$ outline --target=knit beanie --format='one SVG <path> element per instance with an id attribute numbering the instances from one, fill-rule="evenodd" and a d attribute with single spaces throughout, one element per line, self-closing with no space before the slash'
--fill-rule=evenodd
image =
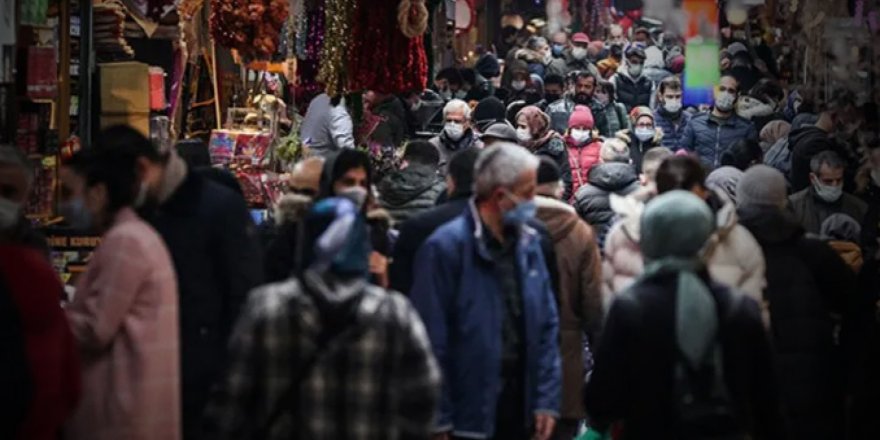
<path id="1" fill-rule="evenodd" d="M 494 78 L 500 76 L 500 64 L 496 56 L 491 53 L 486 53 L 479 58 L 474 67 L 474 68 L 479 74 L 488 79 Z"/>
<path id="2" fill-rule="evenodd" d="M 483 131 L 490 125 L 496 122 L 501 122 L 505 120 L 506 112 L 506 108 L 503 102 L 496 97 L 490 96 L 479 101 L 479 102 L 475 107 L 471 116 L 471 119 L 477 124 L 479 129 Z"/>
<path id="3" fill-rule="evenodd" d="M 538 185 L 550 183 L 557 183 L 561 180 L 561 175 L 559 167 L 555 161 L 545 156 L 541 156 L 537 174 L 537 183 Z"/>
<path id="4" fill-rule="evenodd" d="M 568 121 L 568 127 L 571 128 L 577 126 L 585 126 L 590 129 L 594 129 L 594 118 L 592 112 L 588 106 L 576 105 Z"/>
<path id="5" fill-rule="evenodd" d="M 774 168 L 764 165 L 756 165 L 749 168 L 740 179 L 736 189 L 737 203 L 738 207 L 753 206 L 767 206 L 780 208 L 784 207 L 787 199 L 787 191 L 785 178 L 779 171 Z"/>
<path id="6" fill-rule="evenodd" d="M 652 122 L 655 121 L 654 115 L 652 110 L 648 107 L 644 106 L 639 106 L 633 108 L 630 113 L 630 118 L 633 126 L 635 126 L 639 118 L 643 116 L 651 117 Z"/>

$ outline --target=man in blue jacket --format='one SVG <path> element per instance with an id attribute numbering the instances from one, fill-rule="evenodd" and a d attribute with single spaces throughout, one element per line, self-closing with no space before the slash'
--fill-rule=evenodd
<path id="1" fill-rule="evenodd" d="M 525 224 L 536 215 L 534 200 L 538 159 L 522 147 L 511 144 L 500 144 L 484 151 L 475 167 L 475 197 L 462 215 L 443 226 L 421 247 L 416 259 L 411 299 L 425 323 L 436 356 L 444 374 L 441 408 L 435 426 L 436 438 L 513 439 L 549 439 L 559 414 L 561 379 L 556 305 L 537 232 Z"/>
<path id="2" fill-rule="evenodd" d="M 719 167 L 721 158 L 733 142 L 742 139 L 748 139 L 757 140 L 757 132 L 753 123 L 740 117 L 735 114 L 735 106 L 739 91 L 737 80 L 733 76 L 723 75 L 714 93 L 715 103 L 711 111 L 693 117 L 683 133 L 679 147 L 697 154 L 703 165 L 711 169 Z"/>
<path id="3" fill-rule="evenodd" d="M 682 103 L 683 89 L 681 81 L 675 76 L 671 76 L 662 80 L 658 85 L 657 104 L 654 109 L 655 125 L 664 132 L 661 142 L 662 146 L 674 150 L 679 148 L 685 130 L 689 124 L 692 117 L 691 113 L 684 111 Z"/>

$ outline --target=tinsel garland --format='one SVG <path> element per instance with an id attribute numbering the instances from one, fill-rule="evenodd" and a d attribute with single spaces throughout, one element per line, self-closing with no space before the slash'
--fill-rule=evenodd
<path id="1" fill-rule="evenodd" d="M 346 61 L 351 35 L 351 18 L 357 9 L 357 0 L 327 0 L 325 4 L 325 31 L 323 45 L 320 56 L 321 66 L 317 77 L 317 81 L 324 84 L 326 93 L 331 97 L 346 92 Z"/>
<path id="2" fill-rule="evenodd" d="M 396 15 L 398 0 L 376 0 L 370 2 L 370 7 L 358 8 L 351 20 L 352 25 L 348 72 L 350 90 L 371 90 L 383 93 L 402 93 L 408 91 L 424 89 L 427 76 L 427 58 L 425 52 L 423 37 L 406 38 L 400 30 Z"/>

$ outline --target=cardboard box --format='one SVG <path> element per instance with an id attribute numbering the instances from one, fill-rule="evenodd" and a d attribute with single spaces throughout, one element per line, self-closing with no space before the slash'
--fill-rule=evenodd
<path id="1" fill-rule="evenodd" d="M 150 136 L 150 113 L 129 113 L 127 114 L 102 114 L 100 117 L 100 127 L 102 130 L 111 126 L 118 125 L 128 125 L 136 129 L 146 137 Z"/>
<path id="2" fill-rule="evenodd" d="M 150 82 L 148 65 L 137 62 L 99 63 L 101 90 L 101 114 L 115 115 L 120 114 L 141 114 L 150 112 Z"/>

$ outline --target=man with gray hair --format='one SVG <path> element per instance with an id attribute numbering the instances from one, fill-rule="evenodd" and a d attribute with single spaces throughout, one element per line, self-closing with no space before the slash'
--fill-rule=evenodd
<path id="1" fill-rule="evenodd" d="M 575 196 L 575 206 L 579 215 L 595 229 L 601 249 L 604 245 L 604 240 L 611 226 L 615 215 L 610 203 L 610 195 L 615 194 L 621 196 L 629 195 L 639 188 L 639 178 L 631 163 L 629 146 L 621 140 L 613 138 L 605 141 L 600 150 L 600 162 L 591 169 L 588 175 L 588 184 L 580 188 Z"/>
<path id="2" fill-rule="evenodd" d="M 0 145 L 0 237 L 2 241 L 20 244 L 35 248 L 48 255 L 48 246 L 44 238 L 35 230 L 31 226 L 24 215 L 24 209 L 31 191 L 34 178 L 33 170 L 27 158 L 16 147 L 7 145 Z"/>
<path id="3" fill-rule="evenodd" d="M 435 428 L 436 438 L 466 437 L 471 438 L 522 439 L 534 438 L 547 440 L 553 432 L 560 407 L 561 375 L 558 342 L 559 332 L 556 303 L 537 232 L 526 223 L 534 218 L 538 159 L 522 147 L 507 142 L 490 148 L 482 153 L 475 166 L 475 196 L 463 214 L 436 231 L 420 249 L 415 262 L 416 278 L 409 295 L 425 323 L 436 356 L 444 373 L 441 407 Z"/>
<path id="4" fill-rule="evenodd" d="M 437 136 L 433 137 L 430 141 L 437 149 L 440 154 L 440 169 L 445 176 L 447 170 L 448 162 L 456 152 L 462 151 L 475 145 L 478 141 L 476 135 L 472 129 L 471 114 L 471 109 L 466 102 L 458 99 L 453 99 L 446 104 L 443 110 L 444 127 L 441 133 Z"/>
<path id="5" fill-rule="evenodd" d="M 790 207 L 797 220 L 808 233 L 819 234 L 823 222 L 829 217 L 834 214 L 840 213 L 848 215 L 861 223 L 867 212 L 867 205 L 857 197 L 843 192 L 844 174 L 846 163 L 838 154 L 830 150 L 825 150 L 814 156 L 810 162 L 810 187 L 794 194 L 789 197 Z"/>

